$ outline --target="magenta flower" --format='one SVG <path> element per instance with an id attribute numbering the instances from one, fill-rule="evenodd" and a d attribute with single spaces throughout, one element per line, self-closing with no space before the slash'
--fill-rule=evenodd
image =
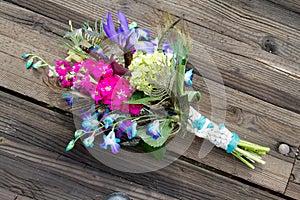
<path id="1" fill-rule="evenodd" d="M 55 69 L 57 73 L 58 73 L 60 77 L 62 77 L 66 76 L 69 71 L 69 70 L 71 67 L 70 68 L 70 63 L 64 60 L 60 61 L 57 60 L 56 62 L 56 66 Z"/>
<path id="2" fill-rule="evenodd" d="M 133 115 L 139 115 L 141 110 L 143 107 L 143 105 L 139 104 L 130 104 L 129 107 L 129 113 Z"/>
<path id="3" fill-rule="evenodd" d="M 59 76 L 58 75 L 58 79 L 61 83 L 63 88 L 64 87 L 69 87 L 73 86 L 74 79 L 76 75 L 79 70 L 79 68 L 76 63 L 75 63 L 73 67 L 70 66 L 70 63 L 64 60 L 62 61 L 56 61 L 56 65 L 55 70 Z"/>
<path id="4" fill-rule="evenodd" d="M 131 87 L 130 83 L 127 79 L 123 78 L 120 78 L 114 89 L 111 100 L 111 102 L 109 105 L 110 109 L 113 110 L 119 110 L 124 113 L 129 113 L 137 115 L 139 114 L 142 107 L 142 105 L 136 105 L 126 104 L 125 102 L 129 100 L 134 92 L 135 92 L 135 89 Z"/>
<path id="5" fill-rule="evenodd" d="M 110 77 L 102 77 L 104 78 L 100 80 L 97 86 L 96 90 L 99 96 L 101 97 L 104 104 L 108 104 L 108 106 L 111 102 L 112 93 L 113 93 L 115 86 L 119 80 L 120 78 L 119 76 L 115 75 L 114 75 Z"/>

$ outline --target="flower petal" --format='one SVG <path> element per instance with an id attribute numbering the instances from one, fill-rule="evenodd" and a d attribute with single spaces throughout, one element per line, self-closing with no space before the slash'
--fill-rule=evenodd
<path id="1" fill-rule="evenodd" d="M 145 41 L 139 41 L 135 43 L 134 46 L 136 50 L 140 50 L 145 52 L 148 53 L 153 53 L 154 51 L 154 47 L 153 43 Z"/>
<path id="2" fill-rule="evenodd" d="M 129 31 L 128 24 L 126 17 L 121 11 L 118 11 L 118 17 L 121 27 L 121 28 L 123 32 L 127 32 Z"/>

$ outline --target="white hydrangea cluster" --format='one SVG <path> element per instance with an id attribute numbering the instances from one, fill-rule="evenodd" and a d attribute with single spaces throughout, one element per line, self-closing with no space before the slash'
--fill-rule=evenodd
<path id="1" fill-rule="evenodd" d="M 170 75 L 170 61 L 164 53 L 156 50 L 151 54 L 146 54 L 142 51 L 138 51 L 134 53 L 132 61 L 128 68 L 131 72 L 130 82 L 131 86 L 138 90 L 143 91 L 147 94 L 150 94 L 152 90 L 154 85 L 161 85 L 163 81 L 169 79 Z"/>

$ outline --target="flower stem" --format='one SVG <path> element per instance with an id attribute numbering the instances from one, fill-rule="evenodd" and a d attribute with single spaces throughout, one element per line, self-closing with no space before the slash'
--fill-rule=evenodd
<path id="1" fill-rule="evenodd" d="M 240 160 L 245 164 L 252 169 L 255 169 L 255 167 L 240 155 L 238 152 L 234 151 L 232 154 Z"/>
<path id="2" fill-rule="evenodd" d="M 265 161 L 262 160 L 260 156 L 258 159 L 258 157 L 253 155 L 249 152 L 242 149 L 238 147 L 234 150 L 237 152 L 238 152 L 244 156 L 252 160 L 262 164 L 265 164 Z"/>

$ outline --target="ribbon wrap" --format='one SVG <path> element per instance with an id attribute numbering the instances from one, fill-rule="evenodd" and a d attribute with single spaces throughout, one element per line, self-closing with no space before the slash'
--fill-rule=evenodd
<path id="1" fill-rule="evenodd" d="M 230 131 L 226 128 L 224 124 L 220 124 L 218 125 L 205 117 L 198 112 L 192 107 L 190 107 L 190 110 L 188 124 L 188 130 L 195 134 L 197 136 L 208 140 L 216 146 L 223 149 L 228 153 L 232 153 L 238 145 L 239 139 L 240 141 L 239 136 L 235 133 Z"/>

